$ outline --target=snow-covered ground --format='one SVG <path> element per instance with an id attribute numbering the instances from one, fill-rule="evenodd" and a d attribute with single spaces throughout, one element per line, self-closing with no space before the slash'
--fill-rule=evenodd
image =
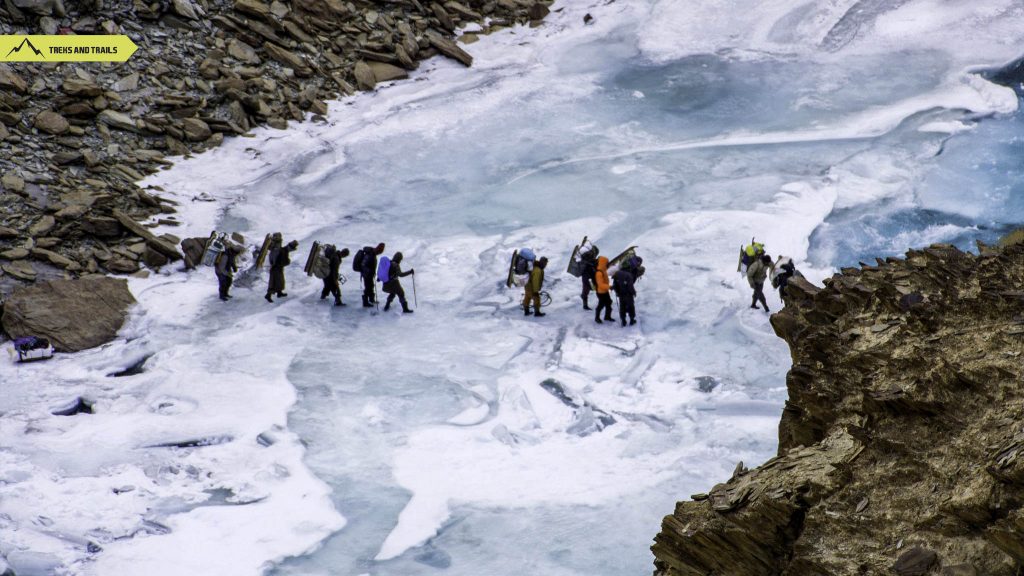
<path id="1" fill-rule="evenodd" d="M 735 270 L 737 247 L 755 235 L 773 255 L 790 255 L 813 282 L 870 255 L 897 254 L 912 244 L 990 238 L 1021 221 L 1017 97 L 973 72 L 1013 59 L 1024 35 L 1024 10 L 1016 1 L 732 1 L 615 1 L 559 3 L 543 27 L 508 30 L 471 45 L 472 70 L 440 59 L 426 63 L 412 80 L 333 103 L 329 123 L 254 132 L 147 180 L 182 202 L 183 236 L 206 236 L 211 229 L 239 231 L 252 241 L 278 229 L 301 244 L 288 275 L 290 296 L 271 305 L 263 301 L 263 277 L 222 304 L 211 269 L 130 280 L 139 305 L 118 342 L 42 364 L 0 368 L 0 551 L 24 574 L 489 574 L 641 574 L 652 569 L 648 546 L 674 502 L 728 477 L 738 460 L 754 465 L 773 454 L 790 355 L 762 312 L 749 309 L 750 290 Z M 359 308 L 357 279 L 345 261 L 344 309 L 318 300 L 319 284 L 300 270 L 313 239 L 355 248 L 383 241 L 416 271 L 416 314 L 378 313 Z M 639 326 L 598 325 L 580 307 L 578 281 L 564 272 L 569 251 L 586 234 L 609 256 L 637 244 L 648 271 L 638 286 Z M 525 318 L 503 280 L 511 251 L 525 245 L 550 258 L 548 317 Z M 80 396 L 95 402 L 95 415 L 55 416 L 51 412 Z M 108 377 L 144 358 L 141 374 Z"/>

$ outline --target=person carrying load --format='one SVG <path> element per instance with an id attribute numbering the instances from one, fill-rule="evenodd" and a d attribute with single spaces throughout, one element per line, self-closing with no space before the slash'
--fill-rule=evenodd
<path id="1" fill-rule="evenodd" d="M 541 311 L 541 291 L 543 286 L 544 276 L 544 271 L 549 260 L 545 257 L 540 257 L 535 263 L 529 275 L 529 279 L 526 283 L 523 304 L 526 317 L 531 314 L 530 307 L 532 301 L 535 311 L 533 315 L 537 317 L 542 317 L 547 315 Z"/>
<path id="2" fill-rule="evenodd" d="M 780 298 L 785 298 L 785 290 L 789 280 L 796 276 L 803 276 L 800 272 L 795 269 L 795 266 L 791 258 L 780 255 L 771 268 L 770 275 L 772 286 L 778 289 Z"/>
<path id="3" fill-rule="evenodd" d="M 765 254 L 765 247 L 763 243 L 756 242 L 753 236 L 749 245 L 741 247 L 737 269 L 737 272 L 745 273 L 750 264 L 759 259 Z"/>
<path id="4" fill-rule="evenodd" d="M 339 280 L 340 274 L 340 266 L 343 258 L 348 256 L 350 252 L 348 248 L 344 248 L 339 250 L 333 245 L 326 245 L 324 252 L 324 257 L 326 257 L 328 262 L 328 272 L 323 278 L 323 288 L 320 297 L 321 300 L 327 299 L 328 294 L 334 296 L 334 306 L 345 306 L 341 298 L 340 284 Z"/>

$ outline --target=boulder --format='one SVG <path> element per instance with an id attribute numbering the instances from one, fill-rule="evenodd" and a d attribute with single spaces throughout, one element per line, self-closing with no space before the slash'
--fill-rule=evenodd
<path id="1" fill-rule="evenodd" d="M 106 217 L 99 216 L 95 217 L 86 217 L 80 224 L 81 229 L 89 234 L 102 238 L 116 238 L 121 236 L 123 232 L 123 228 L 117 219 Z"/>
<path id="2" fill-rule="evenodd" d="M 139 271 L 139 266 L 137 262 L 127 258 L 119 257 L 117 258 L 113 258 L 104 263 L 104 267 L 109 271 L 116 274 L 130 274 Z"/>
<path id="3" fill-rule="evenodd" d="M 0 179 L 0 185 L 2 185 L 5 190 L 15 193 L 20 194 L 25 191 L 25 182 L 23 178 L 11 172 L 6 172 Z"/>
<path id="4" fill-rule="evenodd" d="M 272 20 L 270 6 L 259 0 L 235 0 L 234 5 L 234 9 L 245 14 L 250 15 L 263 20 Z"/>
<path id="5" fill-rule="evenodd" d="M 54 228 L 56 222 L 54 216 L 49 215 L 45 215 L 30 227 L 28 232 L 30 236 L 35 237 L 44 235 Z"/>
<path id="6" fill-rule="evenodd" d="M 365 61 L 360 61 L 356 63 L 353 71 L 358 87 L 363 90 L 373 90 L 376 84 L 376 78 L 373 71 Z"/>
<path id="7" fill-rule="evenodd" d="M 203 141 L 210 137 L 212 132 L 209 126 L 203 120 L 196 118 L 187 118 L 182 121 L 182 128 L 187 138 L 191 141 Z"/>
<path id="8" fill-rule="evenodd" d="M 29 12 L 42 16 L 47 16 L 54 15 L 62 17 L 66 15 L 66 10 L 61 0 L 12 0 L 13 5 L 21 10 Z"/>
<path id="9" fill-rule="evenodd" d="M 193 237 L 182 240 L 180 244 L 184 255 L 185 264 L 187 269 L 192 269 L 199 265 L 202 255 L 205 250 L 206 243 L 209 238 L 201 237 Z"/>
<path id="10" fill-rule="evenodd" d="M 372 72 L 377 83 L 393 80 L 408 78 L 408 73 L 405 69 L 382 62 L 370 62 L 368 65 Z"/>
<path id="11" fill-rule="evenodd" d="M 99 121 L 112 128 L 129 131 L 137 132 L 138 130 L 134 120 L 127 114 L 108 109 L 102 111 L 98 116 Z"/>
<path id="12" fill-rule="evenodd" d="M 111 84 L 110 88 L 117 92 L 132 91 L 137 89 L 140 77 L 138 72 L 134 72 Z"/>
<path id="13" fill-rule="evenodd" d="M 248 63 L 258 63 L 260 60 L 254 48 L 244 42 L 237 39 L 232 39 L 227 46 L 228 54 L 241 62 Z M 244 82 L 241 90 L 245 90 Z M 219 86 L 217 90 L 221 90 Z"/>
<path id="14" fill-rule="evenodd" d="M 175 13 L 188 19 L 195 20 L 199 19 L 197 12 L 200 10 L 189 0 L 172 0 L 172 6 Z"/>
<path id="15" fill-rule="evenodd" d="M 114 339 L 127 317 L 128 309 L 135 301 L 125 280 L 106 277 L 90 276 L 73 280 L 54 280 L 40 283 L 33 286 L 16 289 L 4 305 L 2 323 L 5 332 L 12 338 L 34 335 L 47 337 L 57 351 L 73 352 L 98 346 Z"/>
<path id="16" fill-rule="evenodd" d="M 150 268 L 158 268 L 168 263 L 170 261 L 167 257 L 153 249 L 152 247 L 146 246 L 146 247 L 142 254 L 142 260 L 144 264 Z"/>
<path id="17" fill-rule="evenodd" d="M 27 92 L 28 86 L 24 79 L 23 79 L 6 64 L 0 64 L 0 89 L 9 90 L 24 94 Z"/>
<path id="18" fill-rule="evenodd" d="M 537 21 L 542 20 L 551 12 L 547 5 L 537 2 L 530 8 L 529 12 L 529 16 L 532 21 Z"/>
<path id="19" fill-rule="evenodd" d="M 142 237 L 148 245 L 173 261 L 182 259 L 182 255 L 173 244 L 164 239 L 156 237 L 146 228 L 119 210 L 114 210 L 113 215 L 122 225 L 136 235 Z"/>
<path id="20" fill-rule="evenodd" d="M 36 271 L 30 263 L 24 260 L 20 260 L 0 265 L 0 269 L 5 273 L 19 280 L 30 282 L 35 280 L 36 276 Z"/>
<path id="21" fill-rule="evenodd" d="M 68 78 L 63 83 L 62 88 L 65 93 L 72 96 L 87 98 L 92 98 L 101 95 L 103 91 L 94 81 L 78 78 Z"/>
<path id="22" fill-rule="evenodd" d="M 31 255 L 37 259 L 47 261 L 52 264 L 59 267 L 73 272 L 81 269 L 81 266 L 76 262 L 58 253 L 42 248 L 32 248 Z"/>
<path id="23" fill-rule="evenodd" d="M 32 125 L 37 129 L 44 132 L 55 135 L 63 134 L 69 130 L 70 124 L 64 117 L 57 113 L 49 110 L 46 110 L 39 113 L 35 118 Z"/>
<path id="24" fill-rule="evenodd" d="M 20 260 L 28 257 L 29 253 L 28 249 L 21 247 L 16 247 L 0 252 L 0 259 L 5 259 L 11 261 Z"/>
<path id="25" fill-rule="evenodd" d="M 930 550 L 919 547 L 914 547 L 901 555 L 893 566 L 893 570 L 900 576 L 923 576 L 928 573 L 937 561 L 937 556 L 935 552 Z"/>
<path id="26" fill-rule="evenodd" d="M 436 33 L 428 33 L 427 37 L 431 46 L 438 50 L 442 54 L 459 62 L 468 67 L 472 65 L 473 58 L 455 43 L 448 39 L 443 37 Z"/>

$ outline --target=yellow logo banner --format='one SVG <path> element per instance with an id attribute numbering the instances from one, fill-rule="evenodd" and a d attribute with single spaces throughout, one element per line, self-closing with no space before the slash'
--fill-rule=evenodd
<path id="1" fill-rule="evenodd" d="M 138 48 L 127 35 L 0 35 L 0 62 L 125 62 Z"/>

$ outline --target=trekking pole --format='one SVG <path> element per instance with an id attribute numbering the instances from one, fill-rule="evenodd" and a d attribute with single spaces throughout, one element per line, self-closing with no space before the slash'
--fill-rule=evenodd
<path id="1" fill-rule="evenodd" d="M 375 307 L 378 312 L 379 312 L 379 301 L 377 295 L 376 287 L 374 282 L 373 288 L 374 300 Z"/>
<path id="2" fill-rule="evenodd" d="M 416 290 L 415 275 L 413 272 L 412 277 L 412 281 L 414 296 L 414 304 L 418 309 L 418 302 Z"/>

